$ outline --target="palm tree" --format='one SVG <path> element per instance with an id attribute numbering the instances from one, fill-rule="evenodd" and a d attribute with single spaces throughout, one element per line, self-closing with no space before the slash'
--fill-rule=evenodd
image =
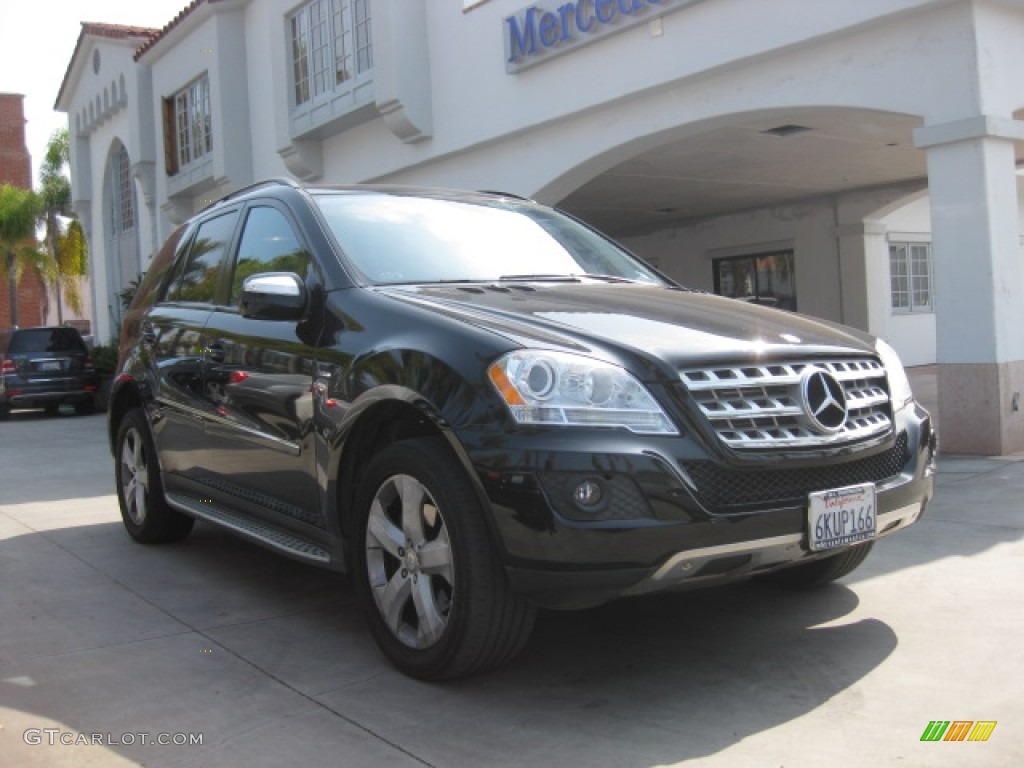
<path id="1" fill-rule="evenodd" d="M 88 249 L 81 223 L 74 218 L 68 225 L 66 232 L 57 236 L 54 259 L 51 263 L 58 310 L 58 324 L 63 324 L 63 315 L 62 292 L 67 304 L 73 312 L 79 315 L 82 313 L 82 302 L 80 278 L 88 273 Z"/>
<path id="2" fill-rule="evenodd" d="M 41 208 L 39 197 L 31 190 L 6 184 L 0 187 L 0 253 L 3 257 L 0 261 L 0 269 L 7 274 L 10 302 L 10 324 L 15 327 L 18 323 L 17 300 L 17 286 L 24 269 L 28 268 L 41 275 L 45 272 L 45 255 L 36 247 L 34 238 L 36 224 Z"/>
<path id="3" fill-rule="evenodd" d="M 71 200 L 71 184 L 64 172 L 70 161 L 68 129 L 57 130 L 50 138 L 41 169 L 40 196 L 43 207 L 43 218 L 46 230 L 46 248 L 49 259 L 47 275 L 53 285 L 57 304 L 58 324 L 63 324 L 63 310 L 64 296 L 73 312 L 81 313 L 80 278 L 88 273 L 86 242 L 79 223 L 73 221 L 65 234 L 60 217 L 67 215 Z"/>

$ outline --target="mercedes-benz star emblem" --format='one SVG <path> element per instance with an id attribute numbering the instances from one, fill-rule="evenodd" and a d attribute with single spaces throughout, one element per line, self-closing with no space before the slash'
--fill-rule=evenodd
<path id="1" fill-rule="evenodd" d="M 812 425 L 821 432 L 831 434 L 839 432 L 845 424 L 847 416 L 847 405 L 845 393 L 839 381 L 830 373 L 820 368 L 812 367 L 804 371 L 801 383 L 801 390 L 804 409 Z"/>

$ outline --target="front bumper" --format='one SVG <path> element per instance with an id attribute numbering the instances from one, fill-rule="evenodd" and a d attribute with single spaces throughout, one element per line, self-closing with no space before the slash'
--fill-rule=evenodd
<path id="1" fill-rule="evenodd" d="M 555 607 L 581 607 L 624 595 L 731 581 L 837 552 L 811 553 L 807 536 L 807 493 L 868 481 L 876 488 L 877 536 L 886 536 L 919 520 L 932 496 L 936 438 L 927 412 L 915 405 L 899 413 L 891 440 L 864 450 L 768 454 L 744 457 L 712 456 L 697 442 L 687 437 L 654 438 L 624 433 L 566 430 L 508 437 L 501 449 L 470 444 L 470 453 L 490 503 L 496 533 L 504 549 L 506 571 L 513 588 L 539 604 Z M 604 489 L 603 503 L 582 510 L 573 500 L 573 489 L 590 478 Z M 689 473 L 686 468 L 713 466 L 715 472 Z"/>

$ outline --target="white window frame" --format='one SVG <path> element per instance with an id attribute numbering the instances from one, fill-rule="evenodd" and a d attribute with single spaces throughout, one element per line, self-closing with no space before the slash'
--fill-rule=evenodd
<path id="1" fill-rule="evenodd" d="M 310 105 L 351 91 L 358 82 L 367 80 L 373 69 L 373 56 L 371 34 L 370 0 L 310 0 L 288 16 L 286 25 L 291 73 L 291 104 L 293 109 L 303 109 Z"/>
<path id="2" fill-rule="evenodd" d="M 185 170 L 210 156 L 213 150 L 212 119 L 210 100 L 209 74 L 205 73 L 174 94 L 173 100 L 174 112 L 175 149 L 177 153 L 178 170 Z"/>
<path id="3" fill-rule="evenodd" d="M 914 314 L 934 312 L 934 273 L 931 243 L 925 240 L 911 239 L 894 239 L 889 241 L 890 303 L 894 314 Z"/>

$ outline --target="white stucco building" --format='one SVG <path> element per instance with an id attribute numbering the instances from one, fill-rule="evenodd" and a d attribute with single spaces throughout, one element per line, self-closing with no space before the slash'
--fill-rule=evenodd
<path id="1" fill-rule="evenodd" d="M 253 181 L 281 175 L 323 183 L 375 182 L 499 189 L 559 205 L 623 241 L 639 254 L 690 286 L 773 304 L 870 330 L 892 342 L 909 365 L 939 363 L 940 412 L 945 450 L 997 454 L 1024 450 L 1024 332 L 1021 167 L 1024 142 L 1024 0 L 774 0 L 418 0 L 195 0 L 160 31 L 85 22 L 56 103 L 69 117 L 75 204 L 91 241 L 97 334 L 113 335 L 120 315 L 117 293 L 139 274 L 172 228 L 203 205 Z"/>

